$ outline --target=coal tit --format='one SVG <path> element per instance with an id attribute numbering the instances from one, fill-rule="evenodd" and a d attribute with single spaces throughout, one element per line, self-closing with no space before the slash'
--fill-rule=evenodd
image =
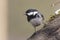
<path id="1" fill-rule="evenodd" d="M 31 23 L 35 29 L 35 33 L 36 31 L 36 27 L 42 24 L 43 24 L 44 17 L 38 10 L 34 9 L 29 9 L 27 10 L 25 15 L 27 16 L 27 21 Z"/>

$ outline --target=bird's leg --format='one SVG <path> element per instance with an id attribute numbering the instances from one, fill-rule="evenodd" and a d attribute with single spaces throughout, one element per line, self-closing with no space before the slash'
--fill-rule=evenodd
<path id="1" fill-rule="evenodd" d="M 34 27 L 34 30 L 36 34 L 36 27 Z"/>

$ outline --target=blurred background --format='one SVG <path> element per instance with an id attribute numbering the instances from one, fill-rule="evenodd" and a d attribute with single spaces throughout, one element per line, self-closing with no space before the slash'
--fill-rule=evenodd
<path id="1" fill-rule="evenodd" d="M 9 32 L 8 30 L 9 34 L 9 40 L 27 40 L 27 38 L 28 38 L 34 33 L 34 29 L 31 24 L 27 22 L 26 16 L 24 15 L 26 10 L 30 8 L 34 8 L 38 10 L 40 11 L 38 12 L 40 12 L 44 15 L 45 21 L 45 22 L 48 21 L 49 17 L 50 19 L 50 16 L 54 15 L 54 11 L 58 9 L 60 6 L 59 5 L 53 6 L 51 5 L 54 3 L 58 2 L 60 0 L 9 0 L 8 4 L 9 2 L 8 7 L 9 5 L 9 30 L 8 28 Z M 38 29 L 42 28 L 42 26 L 40 26 L 36 29 Z"/>

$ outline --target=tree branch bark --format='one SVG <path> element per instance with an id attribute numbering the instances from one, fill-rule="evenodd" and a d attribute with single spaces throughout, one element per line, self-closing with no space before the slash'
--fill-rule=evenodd
<path id="1" fill-rule="evenodd" d="M 49 20 L 47 24 L 43 26 L 45 27 L 39 30 L 35 33 L 31 34 L 33 35 L 26 40 L 60 40 L 60 15 L 55 15 L 57 16 L 53 16 L 51 20 Z M 53 20 L 52 21 L 52 19 L 53 19 Z"/>

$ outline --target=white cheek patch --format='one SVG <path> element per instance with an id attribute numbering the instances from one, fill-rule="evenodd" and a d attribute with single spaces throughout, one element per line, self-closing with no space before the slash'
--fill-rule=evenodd
<path id="1" fill-rule="evenodd" d="M 33 15 L 37 14 L 39 12 L 34 12 Z"/>
<path id="2" fill-rule="evenodd" d="M 55 11 L 55 14 L 59 14 L 60 9 L 59 9 Z"/>
<path id="3" fill-rule="evenodd" d="M 28 15 L 34 15 L 38 13 L 37 11 L 33 12 L 28 13 Z"/>
<path id="4" fill-rule="evenodd" d="M 28 15 L 33 15 L 33 12 L 29 12 L 31 13 L 28 13 Z"/>

